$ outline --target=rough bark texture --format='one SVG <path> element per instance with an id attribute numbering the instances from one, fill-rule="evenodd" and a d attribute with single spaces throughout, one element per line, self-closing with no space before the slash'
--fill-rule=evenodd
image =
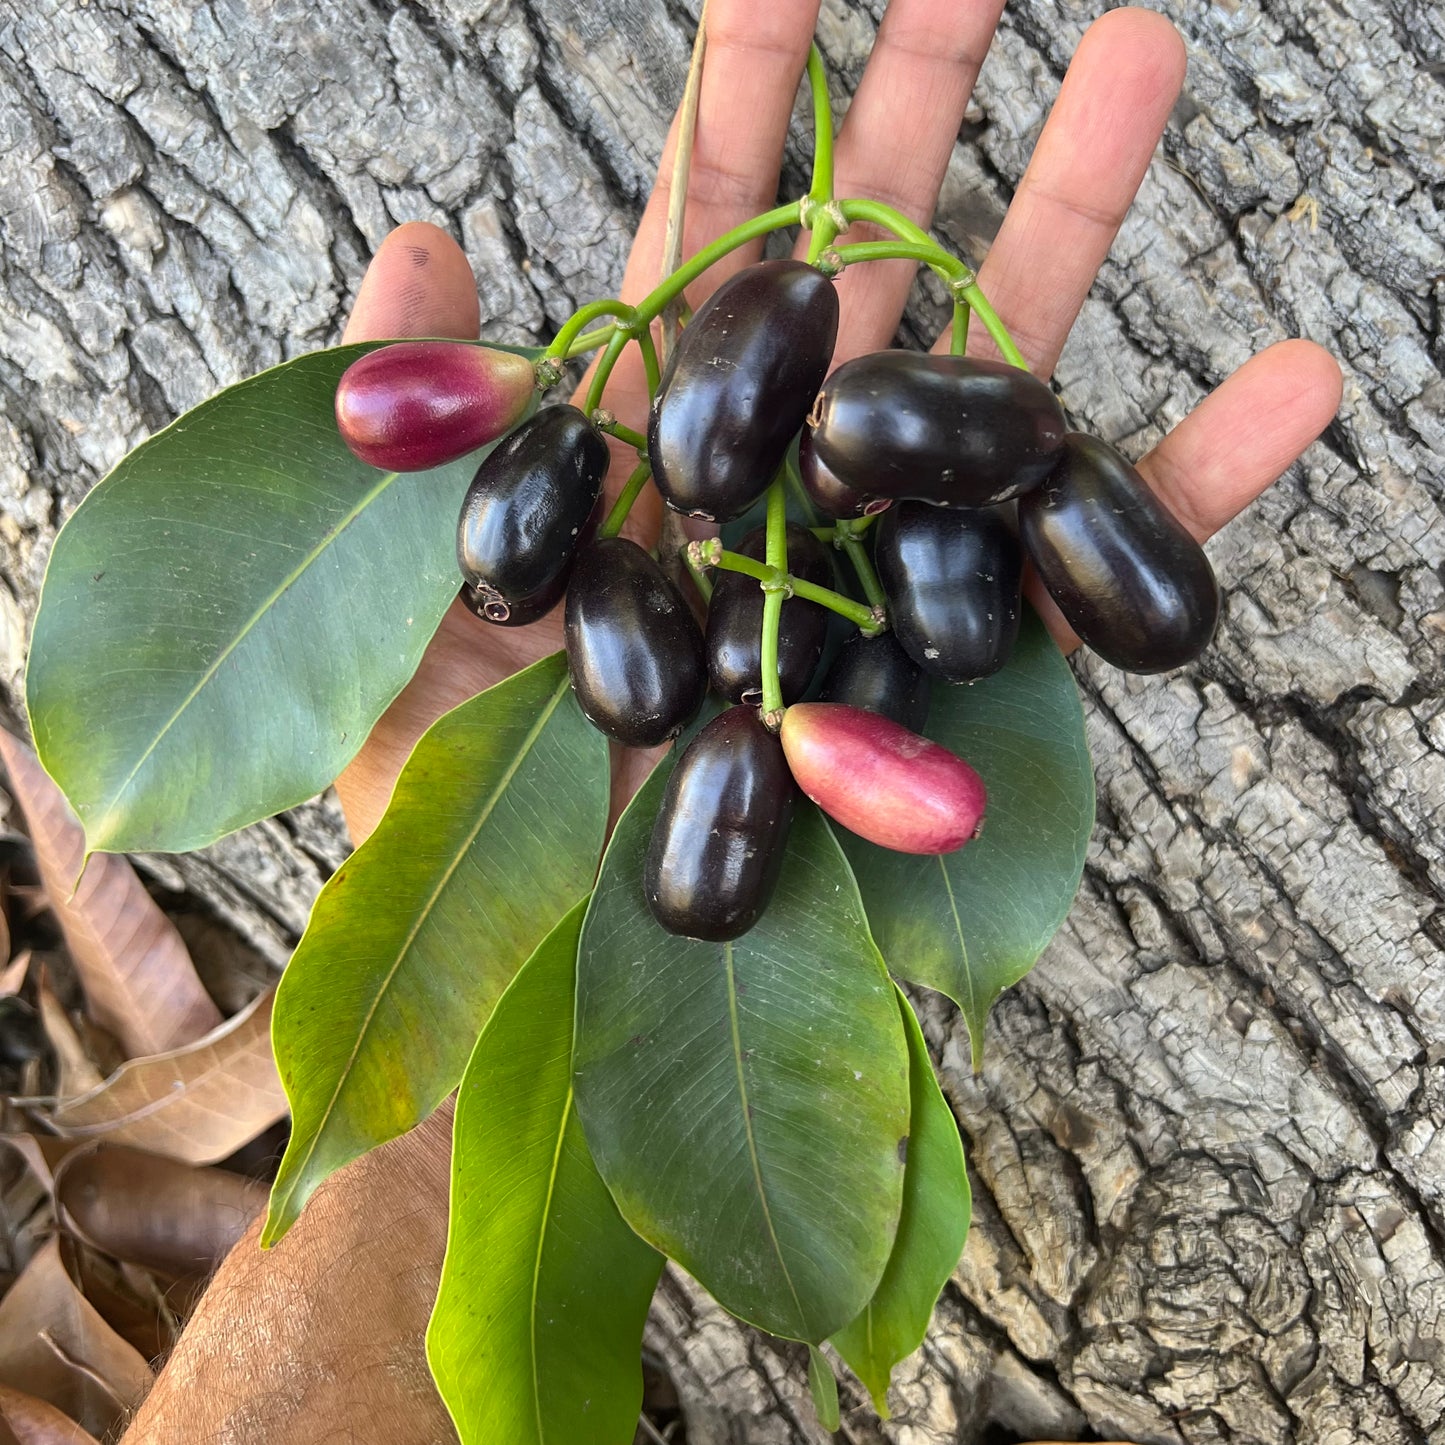
<path id="1" fill-rule="evenodd" d="M 1211 547 L 1230 595 L 1218 644 L 1197 669 L 1159 681 L 1079 662 L 1098 768 L 1100 819 L 1083 892 L 1066 929 L 1030 978 L 995 1008 L 984 1074 L 975 1080 L 957 1017 L 933 1003 L 924 1016 L 971 1153 L 977 1223 L 924 1351 L 900 1372 L 894 1423 L 881 1428 L 845 1387 L 845 1439 L 916 1444 L 1085 1433 L 1147 1441 L 1425 1442 L 1445 1427 L 1445 518 L 1445 336 L 1445 12 L 1431 0 L 1157 0 L 1190 41 L 1188 93 L 1058 369 L 1062 397 L 1077 422 L 1139 452 L 1262 344 L 1299 333 L 1331 346 L 1350 372 L 1341 419 L 1301 467 Z M 336 339 L 367 257 L 393 223 L 420 216 L 452 227 L 475 263 L 489 335 L 540 339 L 582 301 L 614 290 L 686 64 L 695 0 L 98 0 L 0 0 L 0 670 L 13 702 L 44 562 L 58 524 L 89 486 L 151 427 L 260 366 Z M 956 152 L 937 230 L 969 256 L 986 249 L 1076 42 L 1103 0 L 1012 0 Z M 741 1329 L 675 1280 L 661 1294 L 650 1337 L 677 1377 L 693 1444 L 816 1441 L 800 1357 Z M 204 903 L 279 964 L 341 847 L 335 813 L 320 803 L 189 858 L 151 862 L 157 880 Z M 843 92 L 857 83 L 882 0 L 828 0 L 819 35 Z M 940 299 L 921 286 L 908 330 L 924 336 L 941 322 Z M 786 185 L 801 179 L 801 124 Z"/>

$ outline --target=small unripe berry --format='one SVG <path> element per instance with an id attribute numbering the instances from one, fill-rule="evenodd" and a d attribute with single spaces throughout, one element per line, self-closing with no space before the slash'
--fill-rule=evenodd
<path id="1" fill-rule="evenodd" d="M 334 401 L 338 428 L 346 445 L 363 462 L 384 471 L 407 472 L 427 470 L 457 459 L 504 435 L 523 418 L 536 388 L 532 363 L 524 356 L 458 341 L 399 342 L 368 353 L 349 367 L 338 384 Z"/>
<path id="2" fill-rule="evenodd" d="M 829 817 L 870 842 L 895 851 L 917 854 L 941 854 L 956 851 L 981 831 L 986 802 L 984 784 L 972 767 L 945 748 L 880 715 L 838 703 L 802 703 L 786 709 L 780 735 L 788 765 L 797 784 Z"/>

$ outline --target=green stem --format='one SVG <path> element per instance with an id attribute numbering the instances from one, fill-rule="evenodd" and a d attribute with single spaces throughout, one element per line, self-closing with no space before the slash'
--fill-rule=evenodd
<path id="1" fill-rule="evenodd" d="M 971 309 L 960 299 L 955 299 L 952 321 L 950 341 L 950 353 L 955 356 L 962 356 L 966 353 Z"/>
<path id="2" fill-rule="evenodd" d="M 568 347 L 565 359 L 570 359 L 602 346 L 609 342 L 618 329 L 617 325 L 610 325 L 586 332 L 573 340 Z"/>
<path id="3" fill-rule="evenodd" d="M 837 536 L 852 565 L 868 603 L 875 609 L 887 610 L 887 599 L 867 551 L 858 533 L 850 527 L 839 531 Z"/>
<path id="4" fill-rule="evenodd" d="M 650 463 L 644 459 L 630 475 L 624 487 L 609 511 L 599 530 L 598 537 L 607 538 L 614 537 L 619 534 L 634 503 L 651 475 Z"/>
<path id="5" fill-rule="evenodd" d="M 831 589 L 810 583 L 757 560 L 726 551 L 714 556 L 704 551 L 706 563 L 720 570 L 735 572 L 751 577 L 769 589 L 765 597 L 765 628 L 767 599 L 775 597 L 779 598 L 779 607 L 788 594 L 814 602 L 845 617 L 870 635 L 875 635 L 880 629 L 880 618 L 875 608 L 855 601 Z M 764 711 L 771 711 L 764 702 Z"/>
<path id="6" fill-rule="evenodd" d="M 634 325 L 647 324 L 659 316 L 670 300 L 732 251 L 752 241 L 762 239 L 772 232 L 797 223 L 799 216 L 798 203 L 788 203 L 757 216 L 728 232 L 697 253 L 665 280 L 636 307 Z"/>
<path id="7" fill-rule="evenodd" d="M 826 74 L 819 48 L 814 43 L 810 48 L 807 66 L 807 74 L 813 102 L 814 122 L 814 151 L 811 183 L 805 209 L 809 214 L 806 221 L 812 226 L 808 255 L 809 262 L 815 264 L 837 234 L 839 229 L 834 215 L 828 210 L 834 198 L 834 124 Z"/>
<path id="8" fill-rule="evenodd" d="M 573 354 L 573 346 L 589 323 L 603 316 L 617 317 L 623 328 L 635 325 L 634 307 L 615 299 L 603 299 L 583 306 L 564 324 L 543 355 L 549 358 L 560 359 Z"/>
<path id="9" fill-rule="evenodd" d="M 975 281 L 971 286 L 963 288 L 960 297 L 983 322 L 1004 360 L 1016 367 L 1027 370 L 1027 363 L 1004 324 Z"/>
<path id="10" fill-rule="evenodd" d="M 642 453 L 646 453 L 647 441 L 644 436 L 615 419 L 603 422 L 597 422 L 594 416 L 593 421 L 601 431 L 618 439 Z"/>
<path id="11" fill-rule="evenodd" d="M 781 610 L 785 595 L 781 590 L 766 590 L 764 598 L 761 640 L 761 668 L 762 712 L 766 723 L 782 712 L 783 704 L 778 667 L 778 653 Z M 767 565 L 774 575 L 787 575 L 786 500 L 783 482 L 778 477 L 770 485 L 767 496 L 766 537 L 765 556 Z"/>
<path id="12" fill-rule="evenodd" d="M 660 385 L 660 369 L 658 355 L 652 335 L 650 324 L 644 323 L 634 332 L 641 352 L 649 397 L 655 397 Z"/>
<path id="13" fill-rule="evenodd" d="M 956 300 L 964 303 L 980 317 L 1004 360 L 1025 370 L 1027 363 L 1004 325 L 978 285 L 969 268 L 934 243 L 921 228 L 893 208 L 883 203 L 864 199 L 850 198 L 837 203 L 846 220 L 868 222 L 890 231 L 905 242 L 921 249 L 917 253 L 900 250 L 881 252 L 863 259 L 878 259 L 884 256 L 908 256 L 925 262 L 950 281 Z M 855 247 L 845 247 L 843 253 L 854 251 Z"/>
<path id="14" fill-rule="evenodd" d="M 598 363 L 582 409 L 588 417 L 600 405 L 606 384 L 617 361 L 631 337 L 626 330 L 619 329 L 609 342 Z"/>

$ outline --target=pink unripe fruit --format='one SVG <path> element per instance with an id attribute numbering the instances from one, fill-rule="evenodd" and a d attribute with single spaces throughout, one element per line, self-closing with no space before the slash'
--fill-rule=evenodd
<path id="1" fill-rule="evenodd" d="M 334 411 L 342 440 L 360 460 L 383 471 L 404 472 L 427 470 L 466 455 L 505 434 L 524 417 L 535 388 L 533 364 L 521 355 L 459 342 L 421 341 L 397 343 L 367 353 L 347 369 L 337 386 Z"/>
<path id="2" fill-rule="evenodd" d="M 975 770 L 949 750 L 880 715 L 839 703 L 800 703 L 785 710 L 780 735 L 787 762 L 799 786 L 829 817 L 865 839 L 890 850 L 916 854 L 941 854 L 955 851 L 980 833 L 986 804 L 985 787 Z"/>

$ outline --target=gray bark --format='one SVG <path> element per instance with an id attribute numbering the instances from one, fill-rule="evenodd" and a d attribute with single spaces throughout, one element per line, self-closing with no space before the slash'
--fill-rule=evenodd
<path id="1" fill-rule="evenodd" d="M 1445 13 L 1431 0 L 1155 0 L 1189 39 L 1188 92 L 1059 366 L 1058 384 L 1074 419 L 1138 454 L 1254 350 L 1288 334 L 1313 336 L 1344 360 L 1349 380 L 1341 418 L 1300 467 L 1211 546 L 1229 596 L 1218 644 L 1197 667 L 1160 681 L 1078 661 L 1098 770 L 1100 817 L 1081 897 L 1056 945 L 993 1012 L 983 1076 L 972 1078 L 962 1025 L 934 1000 L 924 1018 L 969 1149 L 977 1205 L 971 1243 L 923 1351 L 900 1372 L 894 1423 L 882 1429 L 845 1385 L 845 1439 L 909 1444 L 1095 1433 L 1144 1441 L 1421 1442 L 1445 1431 L 1445 528 L 1445 336 Z M 423 217 L 452 228 L 475 263 L 489 336 L 540 338 L 592 296 L 614 293 L 686 65 L 695 0 L 211 0 L 0 0 L 0 677 L 17 700 L 26 630 L 55 528 L 91 484 L 146 432 L 227 382 L 337 337 L 367 256 L 396 221 Z M 994 233 L 1073 47 L 1103 0 L 1012 0 L 957 148 L 936 229 L 975 260 Z M 668 1282 L 649 1335 L 677 1379 L 693 1444 L 816 1441 L 798 1355 L 732 1324 L 683 1282 Z M 190 895 L 279 964 L 341 847 L 334 810 L 321 802 L 186 859 L 151 860 L 156 880 Z M 819 35 L 844 92 L 857 83 L 882 0 L 828 0 Z M 939 298 L 921 286 L 905 331 L 925 337 L 942 321 Z M 800 119 L 784 186 L 799 188 L 805 132 Z"/>

